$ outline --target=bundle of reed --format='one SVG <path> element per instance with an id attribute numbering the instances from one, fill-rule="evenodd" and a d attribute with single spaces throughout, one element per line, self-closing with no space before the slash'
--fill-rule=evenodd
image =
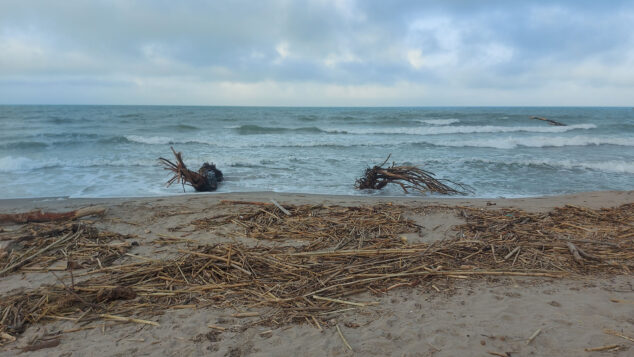
<path id="1" fill-rule="evenodd" d="M 559 208 L 547 213 L 529 213 L 519 210 L 508 209 L 500 210 L 482 210 L 466 209 L 461 212 L 467 220 L 466 224 L 458 227 L 464 239 L 488 243 L 489 247 L 481 244 L 479 252 L 495 251 L 504 256 L 504 261 L 512 260 L 514 265 L 543 269 L 580 272 L 592 270 L 603 270 L 615 273 L 621 272 L 629 274 L 633 263 L 634 211 L 634 204 L 626 204 L 616 208 L 595 210 L 569 205 Z"/>
<path id="2" fill-rule="evenodd" d="M 111 232 L 100 231 L 89 225 L 77 223 L 53 224 L 55 223 L 40 224 L 32 223 L 24 226 L 16 232 L 12 232 L 13 237 L 6 248 L 6 254 L 0 255 L 0 276 L 19 270 L 28 271 L 43 271 L 102 267 L 110 264 L 129 250 L 133 244 L 124 240 L 130 237 Z M 59 267 L 52 267 L 59 260 L 66 260 L 66 265 Z"/>
<path id="3" fill-rule="evenodd" d="M 368 246 L 379 240 L 389 241 L 397 235 L 404 233 L 418 232 L 420 227 L 410 220 L 404 219 L 402 207 L 385 204 L 380 204 L 375 206 L 361 207 L 326 207 L 322 205 L 314 205 L 288 206 L 287 215 L 274 205 L 264 206 L 255 206 L 231 216 L 225 216 L 196 220 L 192 222 L 198 229 L 209 229 L 228 224 L 234 224 L 239 229 L 231 235 L 274 241 L 285 240 L 304 241 L 309 245 L 304 249 L 324 249 L 330 247 L 340 249 L 353 247 L 360 248 Z"/>
<path id="4" fill-rule="evenodd" d="M 321 326 L 342 311 L 362 308 L 375 304 L 369 297 L 359 302 L 355 296 L 361 293 L 382 294 L 396 288 L 419 286 L 430 287 L 441 281 L 499 276 L 558 277 L 595 274 L 630 274 L 634 267 L 633 204 L 610 209 L 592 210 L 569 206 L 545 214 L 529 213 L 517 210 L 485 210 L 469 208 L 455 208 L 468 222 L 456 228 L 456 237 L 439 242 L 410 244 L 397 234 L 412 228 L 411 222 L 397 217 L 412 208 L 385 205 L 362 210 L 352 207 L 331 207 L 285 206 L 291 216 L 281 216 L 277 207 L 261 206 L 250 207 L 225 220 L 244 228 L 240 223 L 254 220 L 263 230 L 254 235 L 274 239 L 279 243 L 275 247 L 248 246 L 237 244 L 193 245 L 180 250 L 177 258 L 147 261 L 105 268 L 84 274 L 85 279 L 71 287 L 62 284 L 2 297 L 0 301 L 0 332 L 19 333 L 26 325 L 45 319 L 68 319 L 85 322 L 110 316 L 125 320 L 135 315 L 148 316 L 159 314 L 171 307 L 211 307 L 239 309 L 237 316 L 258 317 L 250 323 L 277 326 L 294 322 L 306 322 Z M 389 225 L 389 230 L 373 235 L 353 234 L 372 224 Z M 309 241 L 316 240 L 319 244 L 298 246 L 283 243 L 298 237 Z M 331 233 L 349 241 L 343 246 L 327 237 Z M 362 216 L 366 219 L 345 221 L 345 217 Z M 307 235 L 300 232 L 305 229 L 315 231 Z M 268 213 L 255 214 L 262 208 Z M 311 223 L 314 216 L 319 223 Z"/>
<path id="5" fill-rule="evenodd" d="M 427 171 L 415 166 L 398 166 L 393 162 L 391 166 L 384 167 L 390 157 L 389 155 L 386 160 L 381 164 L 365 170 L 364 175 L 356 180 L 355 185 L 355 189 L 372 189 L 376 190 L 384 188 L 387 184 L 392 183 L 398 184 L 406 194 L 410 190 L 414 190 L 424 194 L 431 192 L 448 195 L 455 194 L 460 194 L 464 195 L 469 192 L 473 192 L 469 186 L 451 181 L 447 179 L 436 179 L 434 173 Z"/>

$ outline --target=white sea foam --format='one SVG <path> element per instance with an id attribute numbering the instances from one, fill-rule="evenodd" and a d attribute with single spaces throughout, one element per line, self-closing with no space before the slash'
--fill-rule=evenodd
<path id="1" fill-rule="evenodd" d="M 497 133 L 520 132 L 553 133 L 560 133 L 580 129 L 586 130 L 596 128 L 595 124 L 577 124 L 579 125 L 561 126 L 493 126 L 489 125 L 481 126 L 449 126 L 421 127 L 411 128 L 407 127 L 387 128 L 348 129 L 344 130 L 348 133 L 353 134 L 400 134 L 423 135 L 458 134 L 477 133 Z"/>
<path id="2" fill-rule="evenodd" d="M 551 160 L 533 160 L 526 162 L 529 164 L 534 164 L 538 165 L 540 164 L 569 169 L 587 169 L 605 172 L 624 173 L 634 174 L 634 162 L 628 162 L 624 161 L 612 160 L 597 162 L 578 162 L 570 160 L 563 160 L 559 161 Z"/>
<path id="3" fill-rule="evenodd" d="M 8 156 L 0 158 L 0 172 L 9 172 L 18 171 L 29 170 L 40 167 L 38 162 L 34 160 L 24 157 L 19 157 Z"/>
<path id="4" fill-rule="evenodd" d="M 124 137 L 129 141 L 146 144 L 159 145 L 172 144 L 177 142 L 172 138 L 161 136 L 155 136 L 147 137 L 136 135 L 128 135 Z"/>
<path id="5" fill-rule="evenodd" d="M 438 137 L 433 137 L 423 140 L 402 140 L 398 142 L 403 145 L 410 144 L 423 144 L 453 147 L 476 147 L 506 149 L 513 149 L 519 147 L 551 147 L 608 145 L 627 146 L 634 146 L 634 141 L 628 138 L 618 137 L 597 137 L 585 135 L 569 136 L 514 136 L 489 138 L 469 139 L 456 138 L 446 139 Z M 331 140 L 321 137 L 316 140 L 305 140 L 312 137 L 291 136 L 285 141 L 275 140 L 239 141 L 227 141 L 216 138 L 188 138 L 180 140 L 166 137 L 153 137 L 127 136 L 128 140 L 134 139 L 135 142 L 153 145 L 180 144 L 202 144 L 217 147 L 240 148 L 294 147 L 298 148 L 307 147 L 342 147 L 379 146 L 395 144 L 386 135 L 385 139 L 377 137 L 370 141 L 366 140 L 356 140 L 352 137 L 341 137 L 341 140 Z"/>
<path id="6" fill-rule="evenodd" d="M 140 166 L 152 166 L 156 165 L 156 161 L 151 159 L 143 160 L 135 160 L 123 159 L 111 160 L 103 158 L 99 158 L 84 160 L 68 160 L 66 161 L 55 158 L 51 158 L 42 160 L 35 160 L 24 157 L 18 157 L 8 156 L 0 158 L 0 172 L 14 172 L 27 171 L 47 168 L 60 167 L 84 168 L 91 167 L 117 167 Z"/>
<path id="7" fill-rule="evenodd" d="M 416 121 L 432 125 L 448 125 L 460 122 L 460 120 L 458 119 L 427 119 L 425 120 L 418 120 Z"/>
<path id="8" fill-rule="evenodd" d="M 422 143 L 444 146 L 457 147 L 478 147 L 504 149 L 513 149 L 519 146 L 530 147 L 553 147 L 576 146 L 608 145 L 629 146 L 634 146 L 634 141 L 628 138 L 598 137 L 583 136 L 565 137 L 534 136 L 532 137 L 512 137 L 491 139 L 463 140 L 456 141 L 452 140 L 440 141 L 427 141 Z"/>
<path id="9" fill-rule="evenodd" d="M 580 161 L 565 159 L 555 160 L 557 159 L 537 159 L 515 160 L 506 160 L 502 161 L 482 159 L 463 159 L 461 160 L 452 160 L 452 164 L 457 161 L 461 163 L 478 162 L 487 164 L 502 165 L 542 166 L 543 165 L 555 168 L 570 169 L 583 169 L 616 173 L 626 173 L 630 174 L 634 173 L 634 162 L 617 160 L 595 161 Z"/>

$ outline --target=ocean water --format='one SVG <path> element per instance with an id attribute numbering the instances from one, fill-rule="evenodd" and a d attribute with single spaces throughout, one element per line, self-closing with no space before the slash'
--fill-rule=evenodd
<path id="1" fill-rule="evenodd" d="M 172 158 L 170 146 L 182 152 L 186 164 L 195 171 L 204 161 L 215 162 L 224 173 L 226 180 L 219 188 L 219 192 L 264 191 L 393 196 L 404 195 L 399 187 L 390 187 L 378 192 L 356 191 L 352 185 L 365 168 L 382 162 L 389 155 L 399 164 L 418 165 L 442 178 L 446 178 L 473 186 L 475 197 L 516 197 L 559 194 L 598 190 L 634 190 L 634 108 L 628 108 L 449 107 L 427 108 L 313 108 L 130 106 L 0 106 L 0 198 L 69 197 L 120 197 L 183 194 L 181 185 L 164 186 L 171 175 L 156 162 L 158 157 Z M 530 119 L 534 114 L 568 124 L 561 127 Z"/>

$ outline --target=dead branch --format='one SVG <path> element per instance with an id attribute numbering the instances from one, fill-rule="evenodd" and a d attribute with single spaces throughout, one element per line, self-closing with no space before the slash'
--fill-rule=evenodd
<path id="1" fill-rule="evenodd" d="M 565 124 L 561 123 L 554 120 L 549 119 L 541 117 L 533 116 L 531 116 L 530 119 L 532 119 L 544 121 L 548 122 L 550 125 L 559 126 L 568 126 Z"/>
<path id="2" fill-rule="evenodd" d="M 49 212 L 44 212 L 40 210 L 22 213 L 8 214 L 0 214 L 0 222 L 26 223 L 29 222 L 46 222 L 64 220 L 70 220 L 93 215 L 101 215 L 105 213 L 106 209 L 105 207 L 97 206 L 87 207 L 72 211 L 59 213 Z"/>
<path id="3" fill-rule="evenodd" d="M 183 161 L 181 152 L 176 152 L 173 147 L 170 147 L 176 159 L 176 163 L 162 157 L 157 160 L 164 166 L 164 169 L 173 172 L 174 176 L 165 183 L 168 187 L 175 182 L 183 184 L 183 191 L 185 184 L 192 186 L 197 191 L 215 191 L 217 188 L 217 184 L 223 180 L 223 175 L 221 171 L 217 169 L 213 163 L 204 163 L 201 167 L 198 172 L 191 171 L 186 166 Z"/>
<path id="4" fill-rule="evenodd" d="M 408 194 L 408 189 L 415 190 L 424 194 L 428 192 L 434 192 L 444 194 L 465 194 L 468 192 L 473 192 L 469 186 L 451 181 L 446 179 L 436 179 L 434 173 L 422 169 L 414 166 L 398 166 L 393 162 L 391 167 L 384 167 L 391 155 L 391 153 L 382 164 L 366 169 L 363 176 L 357 179 L 355 184 L 355 188 L 360 189 L 381 189 L 391 182 L 400 185 L 404 192 Z"/>

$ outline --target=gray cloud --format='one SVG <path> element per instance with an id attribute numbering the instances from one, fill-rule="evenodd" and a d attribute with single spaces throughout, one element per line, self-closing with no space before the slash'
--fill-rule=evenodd
<path id="1" fill-rule="evenodd" d="M 368 1 L 324 0 L 302 1 L 76 1 L 8 1 L 0 2 L 0 101 L 7 103 L 69 103 L 299 105 L 550 105 L 567 104 L 628 105 L 634 94 L 634 35 L 630 28 L 634 20 L 633 1 L 535 1 L 528 3 L 505 1 Z M 578 93 L 577 101 L 568 91 Z"/>

